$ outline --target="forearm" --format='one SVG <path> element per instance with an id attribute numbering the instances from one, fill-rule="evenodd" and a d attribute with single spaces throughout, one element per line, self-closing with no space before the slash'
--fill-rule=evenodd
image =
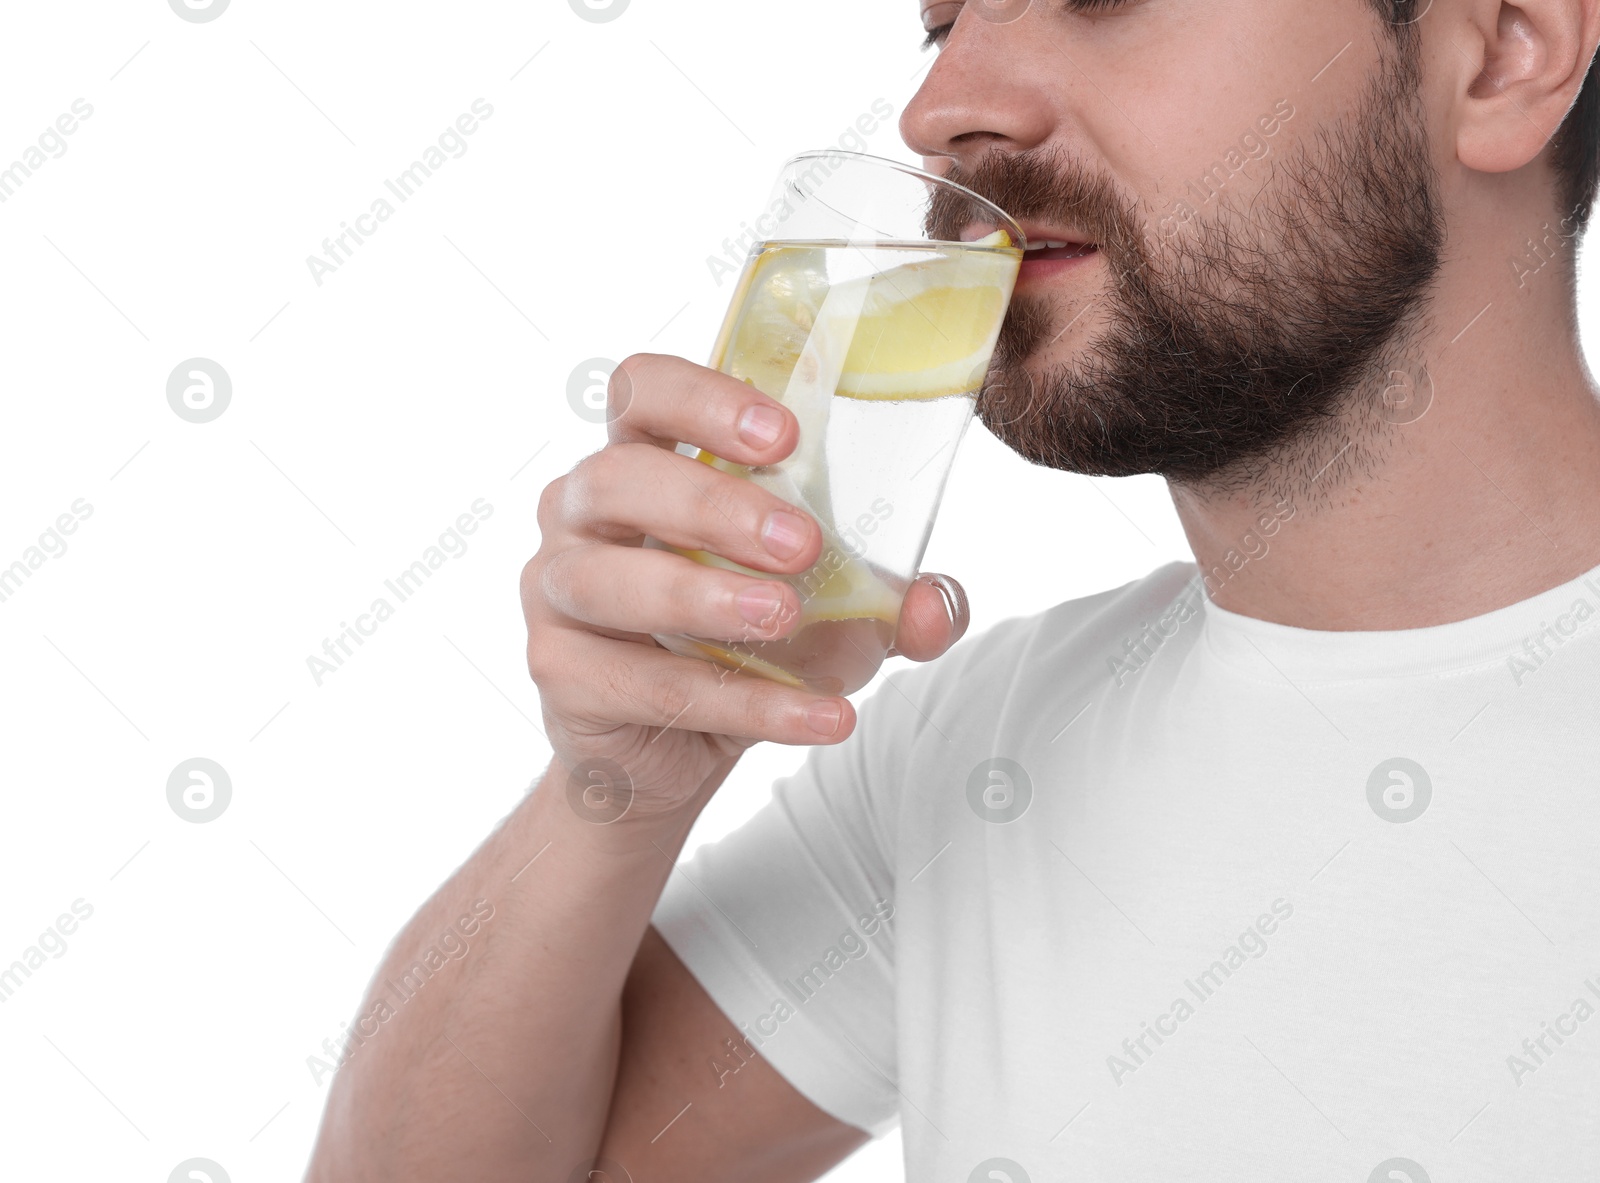
<path id="1" fill-rule="evenodd" d="M 348 1059 L 334 1080 L 308 1179 L 312 1183 L 460 1179 L 564 1182 L 575 1166 L 594 1152 L 602 1136 L 616 1071 L 623 985 L 646 927 L 692 821 L 692 815 L 643 823 L 623 821 L 602 826 L 581 817 L 568 802 L 565 770 L 553 765 L 538 786 L 415 916 L 388 951 L 355 1021 Z M 458 922 L 465 915 L 479 920 L 470 936 Z M 454 931 L 466 946 L 463 953 L 444 936 Z"/>

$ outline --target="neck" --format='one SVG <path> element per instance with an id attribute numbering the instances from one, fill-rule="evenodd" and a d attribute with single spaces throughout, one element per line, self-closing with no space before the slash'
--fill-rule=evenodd
<path id="1" fill-rule="evenodd" d="M 1213 601 L 1230 611 L 1290 626 L 1326 630 L 1388 630 L 1427 627 L 1476 616 L 1538 594 L 1600 565 L 1600 403 L 1579 346 L 1571 280 L 1576 243 L 1556 237 L 1531 254 L 1525 249 L 1456 260 L 1450 282 L 1440 286 L 1394 362 L 1386 358 L 1351 396 L 1345 416 L 1277 460 L 1245 489 L 1172 484 L 1171 494 Z M 1486 237 L 1504 247 L 1504 231 Z"/>

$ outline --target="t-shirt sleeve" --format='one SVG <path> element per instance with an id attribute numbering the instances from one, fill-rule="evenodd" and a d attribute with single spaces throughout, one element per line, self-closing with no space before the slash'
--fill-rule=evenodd
<path id="1" fill-rule="evenodd" d="M 894 819 L 900 792 L 897 754 L 915 740 L 916 717 L 903 680 L 918 670 L 898 671 L 858 708 L 857 728 L 842 744 L 812 748 L 799 771 L 774 782 L 771 799 L 743 827 L 699 849 L 671 875 L 651 919 L 669 946 L 759 1053 L 800 1092 L 825 1112 L 878 1138 L 896 1126 L 899 1116 L 894 977 Z"/>

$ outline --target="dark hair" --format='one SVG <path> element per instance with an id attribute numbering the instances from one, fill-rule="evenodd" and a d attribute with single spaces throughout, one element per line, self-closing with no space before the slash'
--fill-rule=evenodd
<path id="1" fill-rule="evenodd" d="M 1551 138 L 1559 204 L 1565 212 L 1562 231 L 1573 236 L 1586 227 L 1600 180 L 1600 77 L 1595 67 L 1599 55 L 1591 63 L 1579 96 L 1564 122 Z M 1429 6 L 1423 5 L 1419 14 L 1419 0 L 1370 0 L 1380 17 L 1388 22 L 1403 52 L 1415 53 L 1420 42 L 1416 22 Z"/>

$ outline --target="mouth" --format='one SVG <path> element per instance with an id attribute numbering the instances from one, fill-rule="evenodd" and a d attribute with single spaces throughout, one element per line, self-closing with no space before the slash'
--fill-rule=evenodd
<path id="1" fill-rule="evenodd" d="M 1071 232 L 1049 227 L 1031 226 L 1024 224 L 1022 228 L 1028 241 L 1019 275 L 1019 282 L 1038 282 L 1055 278 L 1080 269 L 1098 254 L 1098 247 Z"/>
<path id="2" fill-rule="evenodd" d="M 1060 241 L 1048 241 L 1043 243 L 1029 244 L 1024 253 L 1024 261 L 1031 261 L 1080 258 L 1097 250 L 1095 244 Z"/>

